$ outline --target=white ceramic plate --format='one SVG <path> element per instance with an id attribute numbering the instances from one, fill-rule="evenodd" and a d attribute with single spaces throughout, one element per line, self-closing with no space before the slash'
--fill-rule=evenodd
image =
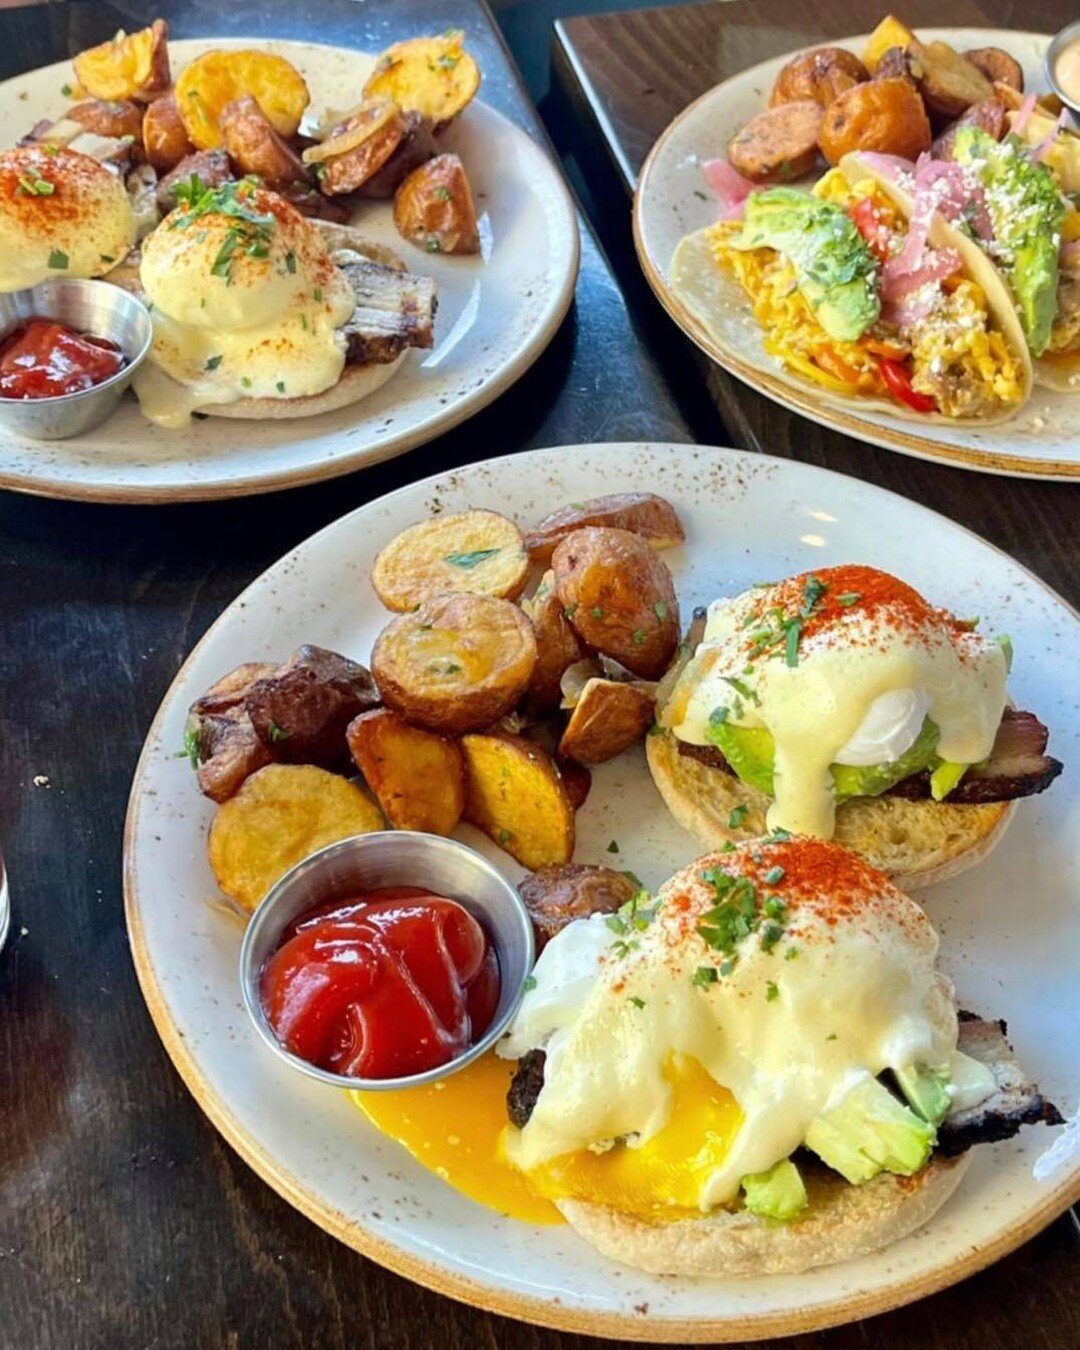
<path id="1" fill-rule="evenodd" d="M 1080 397 L 1036 388 L 1031 400 L 1012 420 L 993 427 L 919 426 L 882 411 L 858 408 L 853 401 L 833 404 L 823 392 L 787 373 L 762 345 L 762 334 L 734 282 L 731 314 L 719 337 L 712 335 L 668 286 L 670 260 L 681 237 L 715 222 L 717 207 L 701 176 L 700 162 L 722 155 L 735 131 L 764 108 L 777 73 L 794 53 L 759 64 L 715 87 L 684 110 L 661 135 L 641 171 L 634 204 L 634 233 L 639 260 L 654 291 L 675 322 L 708 356 L 760 392 L 819 423 L 882 446 L 919 457 L 1007 475 L 1065 479 L 1080 478 Z M 1049 37 L 1000 29 L 918 29 L 924 40 L 941 39 L 961 50 L 996 44 L 1021 61 L 1029 90 L 1046 91 L 1043 63 Z M 861 54 L 867 41 L 864 35 L 835 43 Z"/>
<path id="2" fill-rule="evenodd" d="M 399 530 L 436 510 L 493 507 L 531 524 L 557 504 L 612 490 L 661 490 L 676 503 L 688 531 L 686 548 L 668 553 L 684 611 L 752 583 L 816 566 L 864 560 L 893 570 L 960 613 L 980 613 L 988 629 L 1011 632 L 1016 648 L 1014 695 L 1053 728 L 1051 748 L 1071 769 L 1051 791 L 1022 805 L 1010 833 L 986 866 L 928 894 L 926 904 L 943 935 L 943 957 L 965 1006 L 1007 1019 L 1022 1060 L 1050 1096 L 1070 1111 L 1080 1095 L 1080 985 L 1079 803 L 1071 784 L 1080 756 L 1075 670 L 1080 668 L 1080 621 L 1068 607 L 1021 567 L 976 537 L 917 505 L 860 482 L 801 464 L 733 451 L 667 444 L 569 446 L 494 460 L 413 485 L 355 511 L 296 549 L 254 582 L 204 637 L 177 678 L 153 724 L 135 777 L 126 836 L 127 918 L 139 978 L 157 1027 L 187 1085 L 226 1138 L 263 1177 L 313 1220 L 372 1258 L 442 1292 L 522 1319 L 599 1334 L 659 1341 L 717 1341 L 801 1331 L 901 1304 L 967 1275 L 1027 1238 L 1080 1196 L 1080 1158 L 1038 1183 L 1032 1165 L 1058 1132 L 1034 1127 L 1007 1144 L 982 1148 L 956 1196 L 926 1230 L 869 1259 L 806 1275 L 732 1283 L 654 1278 L 604 1261 L 568 1230 L 507 1221 L 459 1196 L 374 1130 L 344 1096 L 289 1070 L 259 1041 L 241 1006 L 236 969 L 241 936 L 235 921 L 211 906 L 216 890 L 203 845 L 213 806 L 199 795 L 180 748 L 186 708 L 214 679 L 244 660 L 280 659 L 303 640 L 320 643 L 364 660 L 387 617 L 369 587 L 374 554 Z M 601 767 L 580 818 L 577 857 L 634 869 L 652 888 L 701 850 L 670 820 L 637 749 Z M 518 878 L 522 869 L 477 833 L 463 828 L 462 836 Z M 605 851 L 613 839 L 623 847 L 615 860 Z"/>
<path id="3" fill-rule="evenodd" d="M 441 147 L 459 153 L 469 173 L 481 219 L 487 257 L 455 258 L 428 254 L 405 242 L 393 227 L 390 202 L 366 202 L 353 219 L 375 239 L 394 247 L 412 269 L 437 278 L 439 299 L 433 351 L 412 351 L 386 386 L 356 405 L 308 420 L 249 422 L 212 418 L 194 421 L 186 431 L 166 431 L 145 420 L 131 395 L 107 424 L 70 441 L 36 442 L 5 435 L 0 440 L 0 486 L 46 495 L 99 501 L 158 502 L 239 496 L 340 475 L 422 445 L 485 407 L 524 373 L 551 340 L 571 301 L 577 274 L 579 242 L 576 212 L 559 172 L 543 149 L 503 116 L 476 99 L 441 139 Z M 372 56 L 339 48 L 287 41 L 217 38 L 170 42 L 174 73 L 206 50 L 254 47 L 283 55 L 302 72 L 312 93 L 312 111 L 353 107 L 373 62 Z M 61 63 L 0 83 L 0 147 L 12 144 L 39 119 L 60 116 L 67 102 L 60 89 L 72 79 L 70 63 Z"/>

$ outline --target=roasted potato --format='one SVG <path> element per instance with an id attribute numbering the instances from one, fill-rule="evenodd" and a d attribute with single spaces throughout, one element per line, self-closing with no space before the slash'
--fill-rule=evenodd
<path id="1" fill-rule="evenodd" d="M 518 736 L 470 734 L 461 739 L 467 770 L 467 800 L 464 818 L 485 832 L 521 864 L 531 870 L 546 865 L 568 862 L 573 854 L 575 836 L 574 812 L 554 760 L 539 746 Z"/>
<path id="2" fill-rule="evenodd" d="M 496 512 L 478 509 L 450 515 L 434 516 L 401 532 L 377 554 L 372 571 L 372 584 L 381 602 L 389 609 L 406 613 L 428 598 L 460 591 L 512 600 L 522 593 L 527 579 L 529 565 L 521 532 L 512 520 Z"/>
<path id="3" fill-rule="evenodd" d="M 385 703 L 409 721 L 433 730 L 451 734 L 487 727 L 512 710 L 528 686 L 538 656 L 531 621 L 511 602 L 483 595 L 450 594 L 423 601 L 415 611 L 397 616 L 378 636 L 372 654 L 372 669 Z"/>
<path id="4" fill-rule="evenodd" d="M 433 157 L 436 152 L 435 140 L 429 123 L 417 112 L 411 111 L 403 114 L 404 134 L 390 158 L 356 189 L 363 198 L 386 199 L 391 198 L 400 184 L 413 170 Z"/>
<path id="5" fill-rule="evenodd" d="M 449 835 L 460 820 L 465 804 L 465 761 L 459 745 L 453 740 L 408 724 L 390 709 L 382 708 L 361 714 L 349 725 L 347 736 L 350 753 L 389 822 L 394 828 Z"/>
<path id="6" fill-rule="evenodd" d="M 728 144 L 728 157 L 732 166 L 742 175 L 754 182 L 785 181 L 802 177 L 812 169 L 818 157 L 818 140 L 823 114 L 822 106 L 814 100 L 802 100 L 767 109 L 747 122 Z"/>
<path id="7" fill-rule="evenodd" d="M 270 764 L 247 779 L 236 795 L 219 807 L 211 826 L 208 843 L 209 860 L 221 890 L 249 912 L 254 910 L 275 882 L 300 861 L 337 840 L 382 829 L 384 822 L 376 806 L 352 782 L 312 765 Z"/>
<path id="8" fill-rule="evenodd" d="M 181 117 L 189 139 L 199 149 L 216 149 L 222 144 L 219 115 L 230 104 L 251 94 L 278 134 L 285 137 L 294 136 L 310 99 L 307 85 L 297 70 L 282 57 L 268 52 L 252 50 L 213 50 L 194 60 L 182 71 L 176 82 L 175 93 Z"/>
<path id="9" fill-rule="evenodd" d="M 119 139 L 126 137 L 139 144 L 142 140 L 143 109 L 132 100 L 96 100 L 80 103 L 67 110 L 65 117 L 77 122 L 87 130 L 101 136 Z"/>
<path id="10" fill-rule="evenodd" d="M 216 187 L 235 178 L 228 155 L 223 149 L 207 151 L 198 151 L 186 156 L 167 174 L 159 180 L 156 190 L 157 203 L 163 212 L 171 211 L 176 205 L 174 190 L 178 184 L 187 183 L 193 175 L 197 176 L 204 187 Z"/>
<path id="11" fill-rule="evenodd" d="M 996 140 L 1000 140 L 1006 128 L 1006 109 L 997 97 L 972 106 L 940 136 L 934 140 L 931 153 L 933 158 L 947 160 L 952 158 L 957 135 L 964 126 L 971 125 L 977 126 L 984 130 Z"/>
<path id="12" fill-rule="evenodd" d="M 255 681 L 275 671 L 278 666 L 268 663 L 245 663 L 220 679 L 190 706 L 185 734 L 185 747 L 196 770 L 200 792 L 219 803 L 233 796 L 246 778 L 276 758 L 274 751 L 259 739 L 243 704 L 247 691 Z"/>
<path id="13" fill-rule="evenodd" d="M 768 105 L 774 107 L 793 102 L 811 100 L 825 107 L 837 95 L 853 85 L 867 80 L 869 75 L 864 65 L 854 54 L 840 47 L 826 46 L 800 53 L 783 67 L 775 82 Z"/>
<path id="14" fill-rule="evenodd" d="M 650 546 L 657 550 L 681 544 L 686 536 L 674 507 L 666 500 L 653 494 L 637 493 L 607 494 L 581 502 L 573 502 L 545 517 L 536 528 L 526 536 L 525 545 L 532 562 L 548 567 L 557 543 L 571 533 L 585 526 L 600 526 L 626 530 L 643 537 Z"/>
<path id="15" fill-rule="evenodd" d="M 170 69 L 167 43 L 169 26 L 163 19 L 157 19 L 149 27 L 128 35 L 121 29 L 113 39 L 80 53 L 73 61 L 75 75 L 80 87 L 93 98 L 115 101 L 133 99 L 139 102 L 151 102 L 170 86 Z"/>
<path id="16" fill-rule="evenodd" d="M 821 149 L 830 164 L 836 164 L 846 154 L 856 151 L 869 151 L 891 154 L 914 160 L 931 146 L 932 132 L 919 92 L 905 79 L 894 78 L 872 81 L 852 87 L 833 101 L 825 111 L 820 134 Z"/>
<path id="17" fill-rule="evenodd" d="M 559 757 L 587 765 L 599 764 L 617 755 L 642 738 L 654 719 L 655 695 L 651 688 L 632 683 L 594 678 L 586 683 L 574 707 L 558 747 Z"/>
<path id="18" fill-rule="evenodd" d="M 925 45 L 914 39 L 907 48 L 915 63 L 913 68 L 919 89 L 929 112 L 945 120 L 951 120 L 961 115 L 968 107 L 993 97 L 993 86 L 977 67 L 945 43 L 936 41 Z"/>
<path id="19" fill-rule="evenodd" d="M 303 151 L 303 160 L 318 176 L 321 190 L 328 195 L 341 195 L 357 190 L 387 164 L 406 136 L 405 116 L 389 98 L 367 99 L 344 120 L 332 127 L 326 138 Z"/>
<path id="20" fill-rule="evenodd" d="M 906 51 L 908 47 L 915 39 L 914 33 L 892 15 L 887 15 L 876 27 L 870 37 L 863 55 L 863 64 L 871 74 L 875 73 L 882 56 L 891 49 L 896 48 Z"/>
<path id="21" fill-rule="evenodd" d="M 459 115 L 476 94 L 480 84 L 480 71 L 474 59 L 463 49 L 464 33 L 458 30 L 449 30 L 438 37 L 410 39 L 393 45 L 378 57 L 373 72 L 364 87 L 364 97 L 389 97 L 404 111 L 417 111 L 438 131 Z"/>
<path id="22" fill-rule="evenodd" d="M 575 813 L 581 809 L 588 797 L 592 784 L 592 776 L 588 768 L 576 762 L 568 761 L 556 761 L 562 783 L 571 806 Z"/>
<path id="23" fill-rule="evenodd" d="M 636 675 L 648 679 L 657 678 L 666 669 L 679 640 L 679 608 L 672 578 L 666 565 L 641 537 L 624 530 L 588 527 L 568 535 L 557 546 L 552 558 L 557 593 L 570 623 L 587 644 L 612 657 Z"/>
<path id="24" fill-rule="evenodd" d="M 272 672 L 254 681 L 245 694 L 245 708 L 260 739 L 275 751 L 275 757 L 290 763 L 316 764 L 329 769 L 340 766 L 347 758 L 346 727 L 355 716 L 377 705 L 380 697 L 369 672 L 362 665 L 321 647 L 305 644 L 294 652 L 287 661 Z"/>
<path id="25" fill-rule="evenodd" d="M 142 137 L 147 160 L 160 174 L 168 173 L 186 157 L 194 152 L 195 148 L 189 140 L 173 92 L 154 100 L 146 109 L 142 127 Z"/>
<path id="26" fill-rule="evenodd" d="M 567 668 L 581 659 L 583 652 L 581 641 L 565 616 L 563 605 L 556 592 L 553 571 L 548 571 L 544 575 L 534 596 L 522 602 L 522 608 L 532 621 L 535 631 L 538 656 L 526 697 L 529 710 L 540 711 L 556 707 L 561 699 L 560 681 Z"/>
<path id="27" fill-rule="evenodd" d="M 479 253 L 480 245 L 476 213 L 470 185 L 463 165 L 457 154 L 438 155 L 412 171 L 398 187 L 394 197 L 393 215 L 395 227 L 405 239 L 427 252 L 466 255 Z"/>
<path id="28" fill-rule="evenodd" d="M 878 63 L 873 76 L 873 80 L 893 79 L 900 78 L 915 86 L 917 64 L 911 54 L 901 47 L 892 47 L 883 53 Z"/>
<path id="29" fill-rule="evenodd" d="M 246 95 L 222 108 L 218 121 L 223 147 L 241 175 L 254 175 L 261 179 L 265 186 L 276 191 L 297 182 L 304 183 L 308 176 L 307 170 L 295 150 L 277 133 L 253 96 Z"/>
<path id="30" fill-rule="evenodd" d="M 249 662 L 242 664 L 218 680 L 191 705 L 191 713 L 197 716 L 224 712 L 243 703 L 248 690 L 254 682 L 277 671 L 277 663 Z"/>
<path id="31" fill-rule="evenodd" d="M 538 955 L 551 938 L 573 921 L 597 914 L 613 914 L 632 899 L 639 890 L 637 882 L 626 873 L 604 867 L 569 863 L 561 865 L 541 867 L 519 883 L 518 889 L 532 922 Z"/>
<path id="32" fill-rule="evenodd" d="M 1023 69 L 1018 61 L 1002 49 L 992 46 L 968 50 L 963 53 L 963 58 L 976 67 L 991 84 L 1002 83 L 1022 94 L 1024 87 Z"/>

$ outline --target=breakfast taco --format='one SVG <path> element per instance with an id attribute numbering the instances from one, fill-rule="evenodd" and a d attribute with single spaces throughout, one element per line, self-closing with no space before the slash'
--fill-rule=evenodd
<path id="1" fill-rule="evenodd" d="M 877 408 L 909 420 L 987 424 L 1009 419 L 1029 398 L 1034 378 L 1021 326 L 1000 276 L 971 240 L 936 214 L 924 222 L 911 219 L 898 194 L 886 190 L 879 177 L 848 157 L 807 191 L 780 185 L 747 194 L 738 219 L 724 219 L 681 240 L 671 263 L 671 287 L 711 334 L 719 336 L 748 297 L 766 347 L 791 376 L 831 401 Z"/>

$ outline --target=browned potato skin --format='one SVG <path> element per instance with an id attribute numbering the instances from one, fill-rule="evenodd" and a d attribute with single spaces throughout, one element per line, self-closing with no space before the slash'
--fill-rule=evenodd
<path id="1" fill-rule="evenodd" d="M 388 160 L 357 189 L 359 196 L 366 198 L 381 199 L 391 198 L 402 181 L 418 167 L 432 158 L 436 154 L 435 141 L 431 126 L 417 111 L 403 113 L 404 133 L 400 142 Z"/>
<path id="2" fill-rule="evenodd" d="M 254 682 L 274 672 L 278 667 L 268 663 L 245 663 L 221 678 L 192 704 L 189 713 L 188 730 L 195 733 L 198 785 L 203 794 L 219 803 L 233 796 L 246 778 L 276 758 L 272 750 L 260 741 L 243 704 L 246 694 Z"/>
<path id="3" fill-rule="evenodd" d="M 126 92 L 129 97 L 140 103 L 150 103 L 169 88 L 171 83 L 170 66 L 167 42 L 169 30 L 167 22 L 157 18 L 149 27 L 136 34 L 128 34 L 126 40 L 139 37 L 144 32 L 150 32 L 151 48 L 148 77 L 137 89 L 128 88 Z M 112 42 L 108 41 L 77 56 L 73 63 L 77 80 L 87 91 L 92 93 L 96 84 L 104 94 L 105 90 L 98 82 L 102 52 L 112 48 Z"/>
<path id="4" fill-rule="evenodd" d="M 605 679 L 594 679 L 587 682 L 566 726 L 558 747 L 559 757 L 586 765 L 595 765 L 611 759 L 642 738 L 653 721 L 655 700 L 651 687 L 644 689 L 633 684 Z"/>
<path id="5" fill-rule="evenodd" d="M 278 669 L 277 663 L 249 662 L 240 665 L 217 681 L 191 705 L 191 713 L 197 715 L 223 712 L 242 703 L 249 688 L 255 681 L 271 674 Z"/>
<path id="6" fill-rule="evenodd" d="M 820 137 L 821 150 L 830 164 L 836 164 L 845 154 L 857 151 L 869 151 L 897 155 L 912 161 L 931 146 L 932 132 L 919 92 L 905 79 L 893 78 L 872 81 L 852 87 L 833 101 L 825 111 Z"/>
<path id="7" fill-rule="evenodd" d="M 346 729 L 355 716 L 377 705 L 380 696 L 371 676 L 363 666 L 329 650 L 305 644 L 273 673 L 254 682 L 245 694 L 245 708 L 261 741 L 273 750 L 276 759 L 291 763 L 311 764 L 330 769 L 339 767 L 347 756 Z"/>
<path id="8" fill-rule="evenodd" d="M 572 626 L 589 645 L 619 661 L 634 674 L 646 679 L 659 678 L 673 655 L 679 639 L 679 610 L 674 585 L 668 568 L 639 536 L 624 530 L 589 527 L 567 536 L 556 548 L 552 558 L 557 592 Z"/>
<path id="9" fill-rule="evenodd" d="M 394 197 L 393 217 L 395 226 L 405 239 L 426 251 L 456 255 L 471 255 L 479 252 L 480 246 L 475 206 L 470 185 L 462 162 L 456 154 L 448 153 L 435 157 L 411 172 L 398 187 Z"/>
<path id="10" fill-rule="evenodd" d="M 500 731 L 493 734 L 468 734 L 460 740 L 466 762 L 467 796 L 464 818 L 479 828 L 528 869 L 569 862 L 573 855 L 575 840 L 574 809 L 564 781 L 553 759 L 541 746 L 518 735 Z"/>
<path id="11" fill-rule="evenodd" d="M 570 923 L 597 913 L 614 913 L 637 893 L 639 887 L 627 875 L 605 867 L 570 863 L 540 868 L 520 882 L 518 888 L 533 925 L 538 955 L 547 942 Z"/>
<path id="12" fill-rule="evenodd" d="M 808 100 L 813 101 L 825 107 L 840 93 L 853 85 L 868 80 L 869 74 L 862 62 L 850 52 L 838 47 L 826 46 L 801 53 L 785 65 L 776 79 L 769 101 L 769 107 L 776 107 L 787 103 Z"/>
<path id="13" fill-rule="evenodd" d="M 544 711 L 558 706 L 561 700 L 560 681 L 565 670 L 583 656 L 583 649 L 579 637 L 565 616 L 563 605 L 556 592 L 553 577 L 549 572 L 544 580 L 551 579 L 545 592 L 522 604 L 534 625 L 538 653 L 537 662 L 526 695 L 527 705 L 531 711 Z"/>
<path id="14" fill-rule="evenodd" d="M 1022 67 L 1011 55 L 999 48 L 991 46 L 969 50 L 963 53 L 964 58 L 977 68 L 992 84 L 1003 83 L 1020 93 L 1024 92 L 1024 76 Z"/>
<path id="15" fill-rule="evenodd" d="M 324 160 L 318 175 L 321 192 L 329 196 L 338 196 L 358 190 L 390 161 L 405 137 L 406 127 L 403 114 L 397 112 L 391 119 L 356 147 Z M 348 129 L 351 124 L 347 121 L 332 129 L 327 141 Z"/>
<path id="16" fill-rule="evenodd" d="M 887 79 L 902 79 L 914 85 L 916 81 L 913 71 L 913 59 L 906 50 L 900 47 L 893 47 L 886 50 L 880 58 L 872 78 L 876 80 Z"/>
<path id="17" fill-rule="evenodd" d="M 740 174 L 754 182 L 785 181 L 804 176 L 813 168 L 818 156 L 818 139 L 823 113 L 821 105 L 814 100 L 801 100 L 766 109 L 744 125 L 728 144 L 728 157 L 732 165 Z"/>
<path id="18" fill-rule="evenodd" d="M 385 703 L 412 723 L 447 734 L 458 734 L 490 726 L 512 710 L 526 690 L 538 657 L 533 626 L 525 614 L 510 601 L 463 592 L 431 598 L 409 613 L 396 616 L 379 635 L 372 652 L 372 670 Z M 423 659 L 410 650 L 421 634 L 433 630 L 446 631 L 470 658 L 470 668 L 451 672 L 435 686 L 422 664 Z"/>
<path id="19" fill-rule="evenodd" d="M 585 766 L 573 761 L 556 761 L 556 766 L 572 809 L 576 812 L 581 809 L 588 797 L 592 784 L 592 775 Z"/>
<path id="20" fill-rule="evenodd" d="M 119 138 L 127 136 L 137 143 L 142 143 L 143 110 L 133 101 L 94 100 L 75 105 L 66 111 L 65 117 L 77 122 L 87 130 L 101 136 Z"/>
<path id="21" fill-rule="evenodd" d="M 974 105 L 970 108 L 940 136 L 935 139 L 932 146 L 932 154 L 935 159 L 951 160 L 957 135 L 961 128 L 968 125 L 975 125 L 984 130 L 996 140 L 1000 140 L 1006 129 L 1006 110 L 1003 103 L 995 98 Z"/>
<path id="22" fill-rule="evenodd" d="M 362 714 L 351 722 L 346 732 L 350 754 L 393 828 L 449 835 L 460 820 L 466 801 L 466 779 L 464 758 L 458 742 L 411 725 L 388 708 L 380 708 Z"/>
<path id="23" fill-rule="evenodd" d="M 677 545 L 685 539 L 684 529 L 674 507 L 666 500 L 653 494 L 624 493 L 606 495 L 564 507 L 547 516 L 525 539 L 526 549 L 532 562 L 548 567 L 557 543 L 575 530 L 588 526 L 610 527 L 641 535 L 654 548 L 660 549 Z"/>
<path id="24" fill-rule="evenodd" d="M 160 173 L 168 173 L 186 157 L 194 152 L 195 148 L 189 140 L 181 118 L 174 94 L 170 93 L 154 100 L 146 109 L 142 127 L 143 144 L 148 162 Z"/>
<path id="25" fill-rule="evenodd" d="M 308 171 L 299 156 L 276 131 L 253 96 L 248 95 L 227 105 L 220 114 L 219 123 L 223 147 L 242 175 L 257 175 L 272 191 L 296 183 L 305 183 L 309 177 Z"/>
<path id="26" fill-rule="evenodd" d="M 925 45 L 915 40 L 908 49 L 914 62 L 913 71 L 928 111 L 941 119 L 952 120 L 959 117 L 969 106 L 993 97 L 992 84 L 975 65 L 940 41 Z"/>

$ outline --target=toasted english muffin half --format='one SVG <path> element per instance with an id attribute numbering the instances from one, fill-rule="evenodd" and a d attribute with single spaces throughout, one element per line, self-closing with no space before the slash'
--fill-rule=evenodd
<path id="1" fill-rule="evenodd" d="M 804 1213 L 782 1224 L 743 1211 L 717 1211 L 698 1217 L 654 1224 L 611 1208 L 582 1200 L 559 1200 L 557 1205 L 575 1231 L 602 1254 L 618 1262 L 660 1275 L 737 1278 L 767 1274 L 792 1274 L 861 1257 L 888 1246 L 921 1227 L 944 1205 L 961 1181 L 970 1160 L 970 1153 L 952 1159 L 934 1155 L 925 1167 L 910 1178 L 884 1173 L 857 1187 L 823 1167 L 806 1167 L 804 1177 L 810 1203 Z"/>
<path id="2" fill-rule="evenodd" d="M 916 889 L 944 881 L 979 863 L 998 844 L 1015 810 L 1016 802 L 970 805 L 886 796 L 856 798 L 837 807 L 834 840 L 862 856 L 904 889 Z M 766 814 L 771 798 L 729 773 L 679 753 L 678 742 L 672 731 L 659 727 L 646 740 L 646 757 L 655 782 L 671 814 L 706 850 L 714 850 L 725 842 L 743 842 L 767 833 Z M 731 826 L 732 812 L 743 807 L 737 826 Z"/>

